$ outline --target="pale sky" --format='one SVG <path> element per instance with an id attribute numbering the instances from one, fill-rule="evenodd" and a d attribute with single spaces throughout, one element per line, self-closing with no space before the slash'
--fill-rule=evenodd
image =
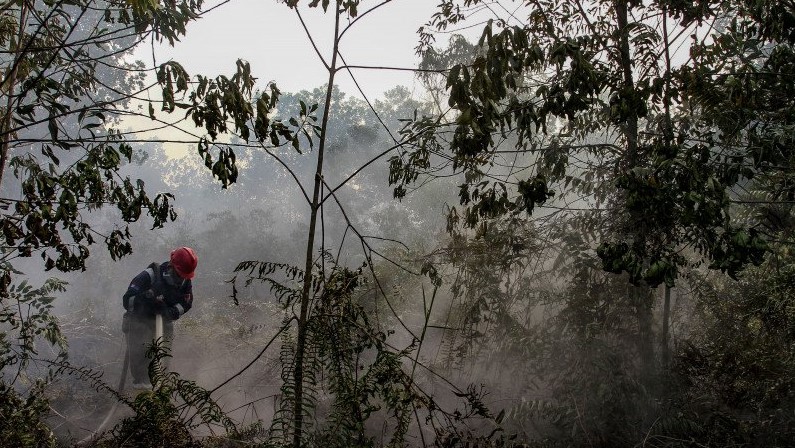
<path id="1" fill-rule="evenodd" d="M 216 75 L 221 74 L 231 75 L 235 68 L 235 61 L 239 58 L 248 60 L 259 85 L 263 86 L 267 81 L 274 80 L 283 92 L 314 88 L 325 84 L 328 74 L 313 49 L 295 12 L 276 0 L 230 0 L 232 1 L 210 12 L 203 18 L 189 25 L 186 38 L 171 48 L 167 45 L 156 48 L 157 64 L 173 58 L 183 64 L 190 74 Z M 342 42 L 341 53 L 349 65 L 415 67 L 418 61 L 414 49 L 418 41 L 417 29 L 429 20 L 439 2 L 435 0 L 394 0 L 362 18 L 346 33 Z M 399 84 L 418 89 L 412 73 L 380 70 L 358 70 L 354 72 L 366 94 L 372 98 L 378 97 L 385 91 Z M 301 13 L 324 57 L 329 59 L 333 30 L 333 13 L 324 14 L 321 8 L 307 8 L 308 0 L 301 0 Z M 336 83 L 346 92 L 359 97 L 356 88 L 347 72 L 340 71 Z M 360 13 L 384 1 L 382 0 L 363 0 L 360 6 Z M 151 64 L 150 46 L 142 46 L 139 57 Z M 204 5 L 205 11 L 217 4 L 217 0 Z"/>

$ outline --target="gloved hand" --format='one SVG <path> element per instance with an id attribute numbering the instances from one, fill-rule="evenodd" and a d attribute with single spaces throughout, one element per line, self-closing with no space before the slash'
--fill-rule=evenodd
<path id="1" fill-rule="evenodd" d="M 176 320 L 180 317 L 180 313 L 176 306 L 170 306 L 166 308 L 165 313 L 171 320 Z"/>
<path id="2" fill-rule="evenodd" d="M 162 306 L 164 303 L 164 299 L 163 295 L 156 295 L 152 288 L 142 293 L 142 296 L 150 303 L 156 306 Z"/>

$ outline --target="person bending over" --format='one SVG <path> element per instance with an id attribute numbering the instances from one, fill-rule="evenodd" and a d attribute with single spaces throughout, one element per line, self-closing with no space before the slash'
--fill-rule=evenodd
<path id="1" fill-rule="evenodd" d="M 123 306 L 126 311 L 123 318 L 123 330 L 126 334 L 130 361 L 130 370 L 134 389 L 146 389 L 151 388 L 148 377 L 148 369 L 149 361 L 146 356 L 147 345 L 151 344 L 155 338 L 155 327 L 156 315 L 161 315 L 163 319 L 163 342 L 169 349 L 173 334 L 173 322 L 191 309 L 193 298 L 191 281 L 194 277 L 198 260 L 195 251 L 188 247 L 181 247 L 171 252 L 169 261 L 158 264 L 154 263 L 133 278 L 123 298 Z"/>

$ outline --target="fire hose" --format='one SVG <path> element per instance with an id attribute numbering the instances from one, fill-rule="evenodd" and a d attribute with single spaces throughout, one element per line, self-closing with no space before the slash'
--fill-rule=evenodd
<path id="1" fill-rule="evenodd" d="M 103 432 L 112 419 L 115 414 L 119 404 L 119 400 L 115 400 L 113 405 L 100 425 L 90 434 L 77 443 L 80 445 L 93 441 L 95 437 Z M 124 338 L 124 352 L 121 372 L 117 389 L 120 394 L 124 390 L 127 374 L 129 367 L 130 361 L 128 337 L 127 332 L 123 330 Z M 159 313 L 155 315 L 155 341 L 160 341 L 163 337 L 163 316 Z"/>

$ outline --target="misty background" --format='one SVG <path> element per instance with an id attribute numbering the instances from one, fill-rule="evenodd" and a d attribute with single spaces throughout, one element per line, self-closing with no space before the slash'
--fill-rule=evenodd
<path id="1" fill-rule="evenodd" d="M 43 48 L 62 38 L 61 47 L 84 51 L 33 60 L 17 81 L 13 20 L 4 30 L 4 154 L 11 154 L 2 185 L 5 283 L 3 394 L 37 398 L 8 407 L 32 412 L 46 439 L 68 447 L 91 435 L 116 403 L 124 404 L 93 446 L 111 446 L 125 439 L 145 447 L 149 436 L 175 446 L 321 445 L 326 446 L 786 446 L 793 433 L 792 290 L 791 105 L 770 98 L 785 98 L 793 37 L 775 26 L 754 28 L 742 46 L 731 17 L 758 20 L 738 3 L 719 13 L 660 2 L 634 6 L 626 43 L 613 20 L 622 2 L 531 2 L 438 2 L 394 0 L 287 5 L 282 2 L 173 3 L 148 7 L 142 2 L 55 6 L 66 25 L 48 35 L 32 20 L 17 31 Z M 122 297 L 132 277 L 183 245 L 198 253 L 193 308 L 176 322 L 169 362 L 174 389 L 137 395 L 115 390 L 124 354 Z M 71 170 L 103 181 L 102 194 L 77 196 L 72 227 L 55 220 L 42 230 L 23 203 L 51 211 L 68 188 Z M 14 300 L 43 325 L 51 321 L 32 305 L 51 309 L 67 347 L 63 356 L 50 328 L 35 334 L 29 347 L 17 349 Z M 185 33 L 142 35 L 122 19 L 127 8 L 140 9 L 145 31 L 184 19 Z M 65 289 L 27 291 L 20 281 L 42 286 L 51 276 L 66 282 Z M 96 240 L 88 257 L 80 252 L 85 236 L 69 232 L 83 225 Z M 784 72 L 753 84 L 739 72 Z M 345 35 L 334 39 L 334 4 Z M 168 202 L 137 203 L 145 191 Z M 334 47 L 341 58 L 328 86 Z M 311 209 L 314 184 L 320 191 L 316 216 Z M 31 11 L 49 11 L 50 3 L 31 2 Z M 299 416 L 307 433 L 293 441 Z M 296 381 L 306 387 L 296 410 Z M 632 61 L 616 47 L 632 44 Z M 102 169 L 81 171 L 91 158 Z M 35 354 L 21 363 L 14 353 Z"/>

